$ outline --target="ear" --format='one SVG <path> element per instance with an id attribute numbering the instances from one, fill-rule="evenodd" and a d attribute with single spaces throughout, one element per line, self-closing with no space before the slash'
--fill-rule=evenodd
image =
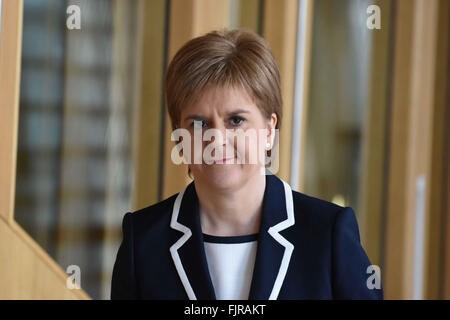
<path id="1" fill-rule="evenodd" d="M 268 129 L 267 142 L 269 142 L 271 147 L 273 146 L 275 137 L 275 130 L 277 122 L 277 115 L 274 113 L 272 113 L 270 118 L 268 121 Z"/>

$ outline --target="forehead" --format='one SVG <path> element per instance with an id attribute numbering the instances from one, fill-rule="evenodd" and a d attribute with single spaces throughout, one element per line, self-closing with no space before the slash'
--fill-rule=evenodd
<path id="1" fill-rule="evenodd" d="M 181 113 L 183 115 L 193 112 L 215 112 L 230 111 L 233 109 L 246 109 L 250 111 L 258 109 L 253 100 L 244 89 L 232 87 L 213 87 L 206 89 L 191 102 L 184 106 Z"/>

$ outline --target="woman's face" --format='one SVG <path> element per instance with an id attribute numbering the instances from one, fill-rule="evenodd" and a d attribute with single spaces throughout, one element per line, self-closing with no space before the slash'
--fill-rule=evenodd
<path id="1" fill-rule="evenodd" d="M 208 89 L 194 102 L 184 107 L 181 113 L 180 127 L 189 130 L 191 137 L 191 164 L 188 163 L 196 182 L 203 183 L 215 188 L 226 189 L 239 188 L 250 178 L 264 171 L 264 163 L 260 159 L 264 160 L 265 148 L 267 141 L 272 146 L 275 133 L 275 127 L 277 120 L 275 112 L 270 119 L 266 118 L 243 89 L 220 87 L 213 87 Z M 203 137 L 207 132 L 215 132 L 207 129 L 216 129 L 222 133 L 223 140 L 213 138 L 206 142 L 204 137 L 197 146 L 201 146 L 201 160 L 194 163 L 195 156 L 194 151 L 194 125 L 196 125 L 197 133 L 201 132 Z M 208 154 L 217 159 L 228 159 L 224 161 L 207 162 L 211 160 Z"/>

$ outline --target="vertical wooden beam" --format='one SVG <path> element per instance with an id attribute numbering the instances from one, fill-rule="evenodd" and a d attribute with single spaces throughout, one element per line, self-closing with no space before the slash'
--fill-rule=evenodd
<path id="1" fill-rule="evenodd" d="M 445 211 L 445 166 L 449 164 L 450 159 L 446 155 L 446 151 L 450 147 L 445 145 L 445 139 L 446 131 L 449 131 L 449 120 L 447 114 L 449 106 L 448 95 L 450 77 L 449 72 L 449 22 L 450 2 L 447 0 L 439 0 L 438 29 L 435 62 L 434 114 L 433 116 L 431 170 L 430 182 L 429 223 L 428 243 L 427 247 L 428 253 L 426 257 L 427 265 L 425 280 L 425 297 L 428 299 L 437 299 L 441 298 L 441 287 L 448 275 L 444 272 L 443 264 L 445 258 L 445 254 L 449 255 L 450 247 L 443 241 L 446 230 L 442 226 L 445 221 L 444 213 Z M 446 273 L 450 273 L 449 269 Z"/>
<path id="2" fill-rule="evenodd" d="M 135 169 L 135 182 L 133 196 L 133 208 L 138 209 L 150 205 L 159 201 L 159 178 L 161 167 L 160 158 L 162 127 L 161 119 L 163 110 L 162 109 L 163 75 L 165 59 L 164 55 L 166 18 L 166 0 L 146 1 L 139 1 L 140 8 L 139 12 L 140 18 L 138 23 L 139 37 L 139 71 L 140 86 L 137 94 L 140 98 L 138 104 L 137 115 L 134 120 L 136 124 L 134 155 Z"/>
<path id="3" fill-rule="evenodd" d="M 421 266 L 413 262 L 417 252 L 414 242 L 421 227 L 425 232 L 425 240 L 427 238 L 430 192 L 429 194 L 432 135 L 433 103 L 435 60 L 437 28 L 438 0 L 425 0 L 406 1 L 398 1 L 397 13 L 396 44 L 394 61 L 393 110 L 391 137 L 392 141 L 390 151 L 390 171 L 388 187 L 388 203 L 385 280 L 386 298 L 391 299 L 412 299 L 414 287 L 418 280 L 414 278 L 414 270 Z M 417 200 L 417 184 L 420 177 L 425 177 L 424 212 L 424 225 L 416 226 Z M 424 256 L 428 255 L 425 249 Z"/>
<path id="4" fill-rule="evenodd" d="M 283 112 L 282 127 L 280 131 L 279 160 L 279 171 L 276 175 L 288 182 L 290 179 L 292 132 L 292 122 L 294 89 L 296 49 L 298 0 L 266 0 L 264 11 L 264 30 L 263 35 L 271 48 L 280 71 L 283 106 Z"/>
<path id="5" fill-rule="evenodd" d="M 0 217 L 9 223 L 13 220 L 15 189 L 18 119 L 19 101 L 20 79 L 21 51 L 23 7 L 23 0 L 15 1 L 3 1 L 0 51 L 0 150 Z"/>
<path id="6" fill-rule="evenodd" d="M 170 61 L 175 54 L 181 47 L 184 43 L 193 38 L 214 30 L 228 27 L 229 23 L 229 0 L 172 0 L 170 12 L 169 55 Z M 163 190 L 162 198 L 166 198 L 182 190 L 191 179 L 187 176 L 187 165 L 176 165 L 172 163 L 170 155 L 175 143 L 169 140 L 172 130 L 168 113 L 166 109 L 165 133 L 164 142 Z"/>
<path id="7" fill-rule="evenodd" d="M 445 158 L 447 162 L 446 161 L 445 191 L 444 198 L 445 196 L 444 209 L 444 216 L 443 227 L 444 233 L 442 237 L 443 241 L 443 251 L 444 253 L 441 273 L 442 277 L 442 288 L 441 290 L 442 294 L 441 298 L 443 299 L 450 300 L 450 164 L 450 131 L 447 127 L 446 138 L 446 154 Z M 448 123 L 450 120 L 450 112 L 448 109 L 446 118 Z M 447 106 L 450 102 L 449 95 L 447 95 Z"/>
<path id="8" fill-rule="evenodd" d="M 193 2 L 193 15 L 194 13 L 193 20 L 193 37 L 199 36 L 210 31 L 217 29 L 223 28 L 229 26 L 229 12 L 230 4 L 228 0 L 197 0 Z"/>
<path id="9" fill-rule="evenodd" d="M 405 235 L 406 241 L 406 252 L 404 279 L 405 297 L 412 298 L 414 294 L 414 286 L 418 280 L 413 278 L 414 268 L 419 268 L 414 259 L 418 249 L 413 246 L 415 239 L 418 235 L 415 231 L 422 227 L 425 232 L 424 239 L 424 250 L 423 257 L 427 256 L 430 210 L 429 212 L 431 177 L 432 141 L 434 104 L 435 66 L 438 12 L 438 0 L 416 0 L 413 48 L 411 95 L 411 106 L 412 116 L 409 134 L 413 142 L 409 151 L 409 171 L 407 188 L 408 192 L 406 231 Z M 425 178 L 424 212 L 425 216 L 424 226 L 416 226 L 418 210 L 417 206 L 417 181 L 422 174 Z M 427 262 L 425 258 L 423 268 L 427 270 Z M 426 277 L 423 272 L 420 277 Z"/>
<path id="10" fill-rule="evenodd" d="M 403 236 L 404 232 L 404 221 L 406 213 L 406 192 L 405 188 L 407 152 L 410 143 L 407 132 L 410 115 L 409 104 L 410 88 L 409 84 L 411 73 L 410 67 L 412 54 L 411 50 L 412 46 L 413 6 L 407 1 L 398 1 L 396 11 L 395 44 L 393 62 L 392 106 L 391 115 L 391 130 L 389 154 L 389 170 L 386 239 L 385 265 L 382 275 L 386 299 L 399 299 L 403 297 L 402 278 L 402 271 L 403 249 L 405 245 Z"/>

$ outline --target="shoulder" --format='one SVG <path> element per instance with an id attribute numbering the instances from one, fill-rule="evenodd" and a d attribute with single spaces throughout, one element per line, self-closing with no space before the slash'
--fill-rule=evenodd
<path id="1" fill-rule="evenodd" d="M 294 215 L 297 228 L 306 228 L 315 233 L 333 233 L 344 225 L 351 224 L 358 230 L 355 213 L 351 207 L 343 207 L 328 201 L 313 197 L 296 191 L 292 191 L 293 195 Z"/>
<path id="2" fill-rule="evenodd" d="M 127 213 L 124 218 L 124 222 L 127 219 L 131 221 L 135 233 L 139 233 L 141 231 L 148 231 L 157 228 L 163 228 L 163 229 L 167 226 L 169 226 L 174 202 L 179 193 L 177 193 L 163 200 L 151 205 L 132 212 Z"/>
<path id="3" fill-rule="evenodd" d="M 330 234 L 335 238 L 339 238 L 344 237 L 359 242 L 360 238 L 359 228 L 355 212 L 351 207 L 343 207 L 331 202 L 309 196 L 299 192 L 293 191 L 294 213 L 297 227 L 306 227 L 316 232 L 320 232 L 322 235 L 324 231 Z"/>
<path id="4" fill-rule="evenodd" d="M 296 216 L 304 218 L 312 219 L 325 222 L 326 221 L 333 221 L 338 213 L 345 209 L 344 207 L 338 205 L 331 202 L 310 196 L 293 190 L 292 193 L 293 193 L 294 211 Z"/>

